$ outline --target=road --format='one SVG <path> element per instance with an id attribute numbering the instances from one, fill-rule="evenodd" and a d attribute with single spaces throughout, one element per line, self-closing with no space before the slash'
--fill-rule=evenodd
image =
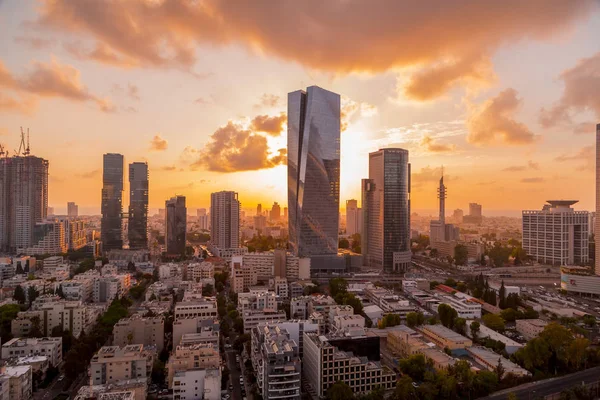
<path id="1" fill-rule="evenodd" d="M 241 387 L 239 383 L 239 379 L 241 375 L 241 373 L 239 365 L 236 361 L 236 357 L 237 353 L 235 350 L 226 350 L 227 365 L 230 372 L 230 380 L 233 386 L 232 400 L 242 400 Z"/>
<path id="2" fill-rule="evenodd" d="M 549 379 L 522 385 L 496 393 L 483 399 L 486 400 L 504 400 L 508 398 L 509 393 L 513 393 L 521 400 L 542 398 L 546 396 L 559 393 L 562 391 L 581 384 L 583 381 L 587 384 L 600 381 L 600 367 L 596 367 L 561 377 Z"/>

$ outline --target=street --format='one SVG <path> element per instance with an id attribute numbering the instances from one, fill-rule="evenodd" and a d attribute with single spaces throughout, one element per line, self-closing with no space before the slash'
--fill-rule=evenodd
<path id="1" fill-rule="evenodd" d="M 226 350 L 227 365 L 230 372 L 230 380 L 233 387 L 232 396 L 232 400 L 242 400 L 241 387 L 239 383 L 239 379 L 241 375 L 239 365 L 236 361 L 236 357 L 237 353 L 235 350 Z"/>

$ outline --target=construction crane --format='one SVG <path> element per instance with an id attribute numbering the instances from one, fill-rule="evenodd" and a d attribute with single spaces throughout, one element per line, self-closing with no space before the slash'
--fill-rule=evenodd
<path id="1" fill-rule="evenodd" d="M 5 152 L 4 147 L 1 143 L 0 146 L 0 157 L 3 157 L 6 153 L 8 156 L 8 152 Z"/>
<path id="2" fill-rule="evenodd" d="M 25 132 L 21 126 L 21 140 L 20 144 L 19 149 L 16 155 L 20 155 L 22 154 L 27 157 L 30 153 L 29 138 L 29 130 L 27 127 L 27 142 L 25 142 Z"/>

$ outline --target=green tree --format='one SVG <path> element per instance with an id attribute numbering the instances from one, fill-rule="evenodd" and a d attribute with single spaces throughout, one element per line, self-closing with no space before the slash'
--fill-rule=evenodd
<path id="1" fill-rule="evenodd" d="M 444 285 L 455 288 L 457 285 L 457 281 L 452 278 L 447 278 L 444 283 Z"/>
<path id="2" fill-rule="evenodd" d="M 380 320 L 378 324 L 380 329 L 383 329 L 387 327 L 391 327 L 396 326 L 401 324 L 401 319 L 399 315 L 397 314 L 387 314 Z"/>
<path id="3" fill-rule="evenodd" d="M 334 298 L 339 294 L 346 294 L 347 290 L 348 284 L 346 280 L 342 278 L 332 278 L 334 279 L 330 279 L 329 284 L 330 293 L 333 298 Z"/>
<path id="4" fill-rule="evenodd" d="M 28 291 L 28 296 L 29 304 L 31 305 L 39 295 L 39 293 L 34 286 L 29 286 Z"/>
<path id="5" fill-rule="evenodd" d="M 157 359 L 156 361 L 155 359 L 153 366 L 152 365 L 151 379 L 153 383 L 161 385 L 164 384 L 166 376 L 165 369 L 165 364 L 161 361 Z"/>
<path id="6" fill-rule="evenodd" d="M 13 295 L 13 299 L 19 303 L 20 304 L 24 304 L 26 300 L 26 297 L 25 292 L 21 286 L 19 285 L 18 284 L 15 288 Z"/>
<path id="7" fill-rule="evenodd" d="M 506 308 L 506 290 L 504 285 L 504 281 L 502 280 L 500 289 L 499 290 L 499 308 L 503 309 Z"/>
<path id="8" fill-rule="evenodd" d="M 514 309 L 510 308 L 506 308 L 500 312 L 500 316 L 506 321 L 509 322 L 513 322 L 515 321 L 517 317 L 517 313 Z"/>
<path id="9" fill-rule="evenodd" d="M 344 400 L 353 399 L 354 395 L 352 390 L 345 382 L 338 381 L 329 388 L 326 393 L 326 398 L 329 400 Z"/>
<path id="10" fill-rule="evenodd" d="M 473 321 L 472 323 L 471 321 L 470 327 L 471 335 L 473 339 L 473 341 L 476 341 L 479 333 L 480 331 L 480 323 L 477 321 Z"/>
<path id="11" fill-rule="evenodd" d="M 440 304 L 438 307 L 438 314 L 441 322 L 444 326 L 453 329 L 455 321 L 458 315 L 456 310 L 450 306 L 446 304 Z"/>
<path id="12" fill-rule="evenodd" d="M 454 249 L 454 256 L 455 264 L 458 265 L 465 265 L 468 261 L 468 251 L 466 246 L 462 244 L 457 244 Z"/>
<path id="13" fill-rule="evenodd" d="M 588 354 L 588 348 L 590 344 L 589 340 L 582 338 L 575 338 L 569 345 L 567 349 L 567 357 L 569 365 L 571 365 L 572 369 L 576 371 L 581 369 L 582 365 L 584 365 L 586 361 Z"/>
<path id="14" fill-rule="evenodd" d="M 440 283 L 434 280 L 430 282 L 430 290 L 434 290 Z"/>
<path id="15" fill-rule="evenodd" d="M 458 333 L 462 335 L 465 335 L 466 333 L 466 320 L 463 318 L 456 318 L 454 322 L 454 330 Z"/>
<path id="16" fill-rule="evenodd" d="M 496 373 L 489 371 L 480 371 L 474 376 L 473 383 L 473 387 L 474 397 L 477 398 L 486 396 L 495 391 L 498 385 L 499 380 Z"/>
<path id="17" fill-rule="evenodd" d="M 463 282 L 459 282 L 456 287 L 457 290 L 461 292 L 466 293 L 467 291 L 467 285 Z"/>
<path id="18" fill-rule="evenodd" d="M 482 319 L 485 326 L 498 332 L 501 332 L 505 330 L 505 324 L 504 319 L 500 316 L 496 314 L 492 314 L 490 313 L 483 316 Z"/>
<path id="19" fill-rule="evenodd" d="M 414 381 L 407 375 L 402 375 L 398 381 L 391 400 L 396 400 L 417 399 L 417 391 L 413 385 Z"/>
<path id="20" fill-rule="evenodd" d="M 339 241 L 339 248 L 344 249 L 349 249 L 350 247 L 350 242 L 345 238 L 341 238 Z"/>
<path id="21" fill-rule="evenodd" d="M 60 297 L 62 299 L 66 298 L 65 297 L 62 287 L 62 285 L 59 285 L 57 291 L 56 290 L 56 295 Z"/>
<path id="22" fill-rule="evenodd" d="M 202 287 L 202 295 L 205 296 L 213 296 L 214 294 L 214 289 L 212 285 L 211 284 L 207 284 Z"/>
<path id="23" fill-rule="evenodd" d="M 43 337 L 46 335 L 42 332 L 41 328 L 41 324 L 40 317 L 34 315 L 31 319 L 31 328 L 27 336 L 31 338 L 36 338 Z"/>
<path id="24" fill-rule="evenodd" d="M 407 358 L 399 360 L 399 367 L 401 371 L 409 376 L 416 381 L 422 381 L 424 377 L 425 373 L 427 369 L 427 363 L 425 357 L 421 354 L 416 354 Z"/>

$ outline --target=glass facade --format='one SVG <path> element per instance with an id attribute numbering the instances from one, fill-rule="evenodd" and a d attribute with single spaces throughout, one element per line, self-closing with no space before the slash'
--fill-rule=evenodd
<path id="1" fill-rule="evenodd" d="M 186 241 L 186 229 L 187 217 L 186 200 L 185 196 L 177 196 L 166 201 L 165 208 L 165 241 L 167 254 L 172 255 L 185 253 Z"/>
<path id="2" fill-rule="evenodd" d="M 149 190 L 148 167 L 146 162 L 135 162 L 129 165 L 130 200 L 128 224 L 128 236 L 130 249 L 148 249 L 147 223 L 148 215 L 148 202 Z"/>
<path id="3" fill-rule="evenodd" d="M 101 224 L 101 234 L 103 250 L 108 251 L 114 249 L 122 249 L 123 245 L 122 228 L 122 212 L 124 161 L 124 157 L 120 154 L 109 153 L 103 155 L 103 181 L 101 211 L 102 215 Z"/>
<path id="4" fill-rule="evenodd" d="M 288 94 L 288 213 L 290 246 L 295 255 L 302 257 L 317 255 L 336 255 L 338 247 L 340 172 L 340 95 L 315 86 L 311 86 L 306 91 L 296 91 Z"/>
<path id="5" fill-rule="evenodd" d="M 410 166 L 408 162 L 409 154 L 407 150 L 397 148 L 380 150 L 369 154 L 369 179 L 362 179 L 362 199 L 364 224 L 362 248 L 366 265 L 372 268 L 377 268 L 389 272 L 400 272 L 406 269 L 410 263 Z"/>

